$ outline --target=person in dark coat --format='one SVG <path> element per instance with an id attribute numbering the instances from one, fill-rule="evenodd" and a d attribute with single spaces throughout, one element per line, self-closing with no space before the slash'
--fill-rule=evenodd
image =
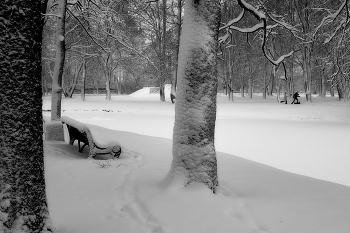
<path id="1" fill-rule="evenodd" d="M 294 93 L 293 96 L 293 102 L 290 104 L 293 104 L 296 100 L 296 104 L 300 104 L 299 99 L 298 101 L 298 97 L 300 97 L 299 93 L 298 92 L 298 91 Z"/>

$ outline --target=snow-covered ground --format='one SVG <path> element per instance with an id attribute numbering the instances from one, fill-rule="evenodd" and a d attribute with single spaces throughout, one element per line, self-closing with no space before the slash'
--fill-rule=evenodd
<path id="1" fill-rule="evenodd" d="M 172 131 L 174 120 L 174 106 L 169 101 L 162 103 L 157 95 L 147 95 L 147 88 L 131 96 L 113 96 L 111 101 L 106 101 L 104 96 L 86 96 L 87 101 L 81 102 L 79 95 L 62 101 L 63 116 L 67 116 L 82 122 L 107 128 L 105 137 L 114 137 L 122 146 L 122 155 L 110 163 L 110 167 L 102 168 L 92 159 L 88 159 L 88 147 L 82 154 L 77 151 L 77 146 L 68 145 L 68 137 L 65 142 L 45 142 L 45 163 L 49 209 L 54 223 L 60 233 L 107 233 L 111 232 L 134 233 L 151 232 L 182 233 L 225 232 L 252 233 L 264 232 L 281 233 L 350 233 L 350 145 L 349 141 L 350 125 L 350 102 L 342 102 L 330 97 L 323 99 L 315 97 L 312 104 L 308 103 L 302 97 L 300 105 L 282 104 L 276 103 L 276 97 L 269 97 L 266 101 L 255 95 L 253 99 L 236 97 L 234 103 L 228 101 L 226 96 L 219 96 L 216 129 L 216 145 L 220 188 L 218 194 L 212 194 L 205 186 L 196 184 L 185 188 L 177 179 L 170 182 L 165 179 L 171 163 Z M 43 110 L 50 110 L 50 97 L 44 97 Z M 44 118 L 49 119 L 50 112 L 44 112 Z"/>

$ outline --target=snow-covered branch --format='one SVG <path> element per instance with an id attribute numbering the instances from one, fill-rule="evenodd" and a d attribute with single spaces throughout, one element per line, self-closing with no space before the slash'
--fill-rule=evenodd
<path id="1" fill-rule="evenodd" d="M 222 30 L 228 27 L 229 27 L 235 23 L 239 22 L 243 17 L 245 12 L 245 9 L 243 9 L 240 15 L 234 19 L 230 20 L 227 24 L 219 29 L 220 30 Z"/>
<path id="2" fill-rule="evenodd" d="M 345 20 L 341 20 L 343 21 L 339 24 L 341 25 L 349 23 L 347 22 L 349 17 L 348 0 L 344 0 L 344 1 L 341 5 L 338 10 L 336 10 L 332 15 L 332 13 L 323 18 L 321 22 L 316 28 L 313 34 L 313 38 L 315 36 L 320 29 L 321 28 L 333 22 L 341 13 L 345 8 L 347 17 L 346 15 L 346 17 Z M 333 38 L 334 36 L 330 37 Z M 327 40 L 330 41 L 331 39 Z M 339 27 L 340 26 L 336 27 L 339 28 Z"/>
<path id="3" fill-rule="evenodd" d="M 106 49 L 95 40 L 95 39 L 89 32 L 84 25 L 77 16 L 75 16 L 73 12 L 67 8 L 67 12 L 77 20 L 87 34 L 95 44 L 99 46 L 102 50 L 106 51 Z"/>
<path id="4" fill-rule="evenodd" d="M 264 13 L 260 12 L 254 7 L 250 4 L 249 4 L 244 0 L 237 0 L 238 3 L 243 9 L 239 16 L 232 20 L 230 20 L 227 24 L 220 28 L 220 30 L 226 29 L 227 33 L 219 38 L 219 42 L 222 43 L 226 41 L 229 38 L 230 32 L 229 30 L 233 30 L 249 34 L 263 29 L 263 39 L 261 47 L 265 57 L 270 61 L 273 65 L 278 66 L 283 63 L 284 59 L 290 57 L 296 51 L 292 51 L 287 54 L 281 56 L 275 60 L 271 56 L 267 54 L 266 50 L 267 32 L 268 29 L 271 29 L 277 26 L 277 24 L 296 32 L 295 28 L 281 21 L 275 20 L 274 19 L 275 25 L 268 26 L 267 23 L 266 17 Z M 233 25 L 239 22 L 243 18 L 245 11 L 250 12 L 253 16 L 259 20 L 259 23 L 249 28 L 241 28 Z M 282 67 L 285 67 L 284 63 Z"/>

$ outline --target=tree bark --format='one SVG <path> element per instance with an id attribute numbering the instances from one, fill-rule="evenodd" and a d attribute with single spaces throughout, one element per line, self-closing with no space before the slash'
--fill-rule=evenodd
<path id="1" fill-rule="evenodd" d="M 172 103 L 175 103 L 174 99 L 176 98 L 176 93 L 177 79 L 178 61 L 179 47 L 181 31 L 182 11 L 182 0 L 178 0 L 177 7 L 178 12 L 177 19 L 177 31 L 176 36 L 177 44 L 174 56 L 174 76 L 173 83 L 172 83 L 170 96 Z"/>
<path id="2" fill-rule="evenodd" d="M 62 87 L 62 79 L 65 57 L 65 20 L 66 12 L 67 0 L 61 0 L 58 4 L 58 13 L 60 16 L 58 19 L 56 33 L 57 38 L 56 39 L 55 65 L 54 70 L 52 84 L 51 109 L 51 121 L 58 121 L 61 116 L 61 109 Z"/>
<path id="3" fill-rule="evenodd" d="M 77 70 L 76 68 L 76 70 L 74 74 L 74 78 L 68 90 L 67 95 L 68 93 L 67 97 L 72 98 L 72 96 L 75 90 L 75 88 L 77 84 L 77 78 L 82 68 L 83 64 L 82 62 Z"/>
<path id="4" fill-rule="evenodd" d="M 304 49 L 303 60 L 304 70 L 303 68 L 304 85 L 305 89 L 306 97 L 307 102 L 312 102 L 311 97 L 311 50 L 310 45 L 305 45 Z"/>
<path id="5" fill-rule="evenodd" d="M 107 100 L 111 100 L 111 96 L 110 85 L 110 81 L 111 79 L 110 74 L 106 74 L 106 98 Z"/>
<path id="6" fill-rule="evenodd" d="M 1 56 L 0 63 L 0 154 L 0 232 L 54 232 L 55 230 L 51 221 L 47 204 L 45 188 L 44 165 L 42 130 L 42 101 L 41 78 L 41 55 L 42 31 L 40 26 L 42 22 L 41 13 L 41 1 L 12 0 L 14 1 L 2 1 L 0 11 L 4 23 L 0 23 L 0 52 Z"/>
<path id="7" fill-rule="evenodd" d="M 321 96 L 322 98 L 326 98 L 326 88 L 327 82 L 324 71 L 324 67 L 322 70 L 321 86 Z"/>
<path id="8" fill-rule="evenodd" d="M 85 101 L 85 93 L 86 77 L 86 58 L 84 58 L 83 63 L 83 68 L 82 66 L 83 71 L 82 76 L 81 93 L 81 100 L 84 101 Z"/>
<path id="9" fill-rule="evenodd" d="M 269 87 L 268 95 L 272 96 L 273 94 L 273 90 L 275 86 L 275 70 L 276 68 L 273 64 L 271 71 L 271 76 L 270 80 L 271 80 Z"/>
<path id="10" fill-rule="evenodd" d="M 216 117 L 217 75 L 217 66 L 216 53 L 218 46 L 218 32 L 220 20 L 220 0 L 188 0 L 185 4 L 185 15 L 180 44 L 178 85 L 177 94 L 177 99 L 175 107 L 175 121 L 173 137 L 173 159 L 171 169 L 169 173 L 171 177 L 179 171 L 185 178 L 185 186 L 193 182 L 198 182 L 203 183 L 214 192 L 218 185 L 217 166 L 216 153 L 214 143 L 215 123 Z"/>

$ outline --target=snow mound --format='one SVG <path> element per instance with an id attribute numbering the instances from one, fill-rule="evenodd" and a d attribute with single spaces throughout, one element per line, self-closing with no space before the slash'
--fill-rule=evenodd
<path id="1" fill-rule="evenodd" d="M 147 97 L 157 95 L 158 93 L 151 94 L 150 91 L 151 87 L 143 87 L 143 88 L 129 95 L 129 96 L 134 97 Z"/>
<path id="2" fill-rule="evenodd" d="M 154 87 L 143 87 L 143 88 L 129 95 L 129 96 L 134 97 L 155 97 L 159 96 L 159 92 L 151 93 L 151 88 L 156 88 Z M 170 101 L 171 84 L 166 84 L 165 87 L 165 96 L 167 100 L 169 99 Z"/>

